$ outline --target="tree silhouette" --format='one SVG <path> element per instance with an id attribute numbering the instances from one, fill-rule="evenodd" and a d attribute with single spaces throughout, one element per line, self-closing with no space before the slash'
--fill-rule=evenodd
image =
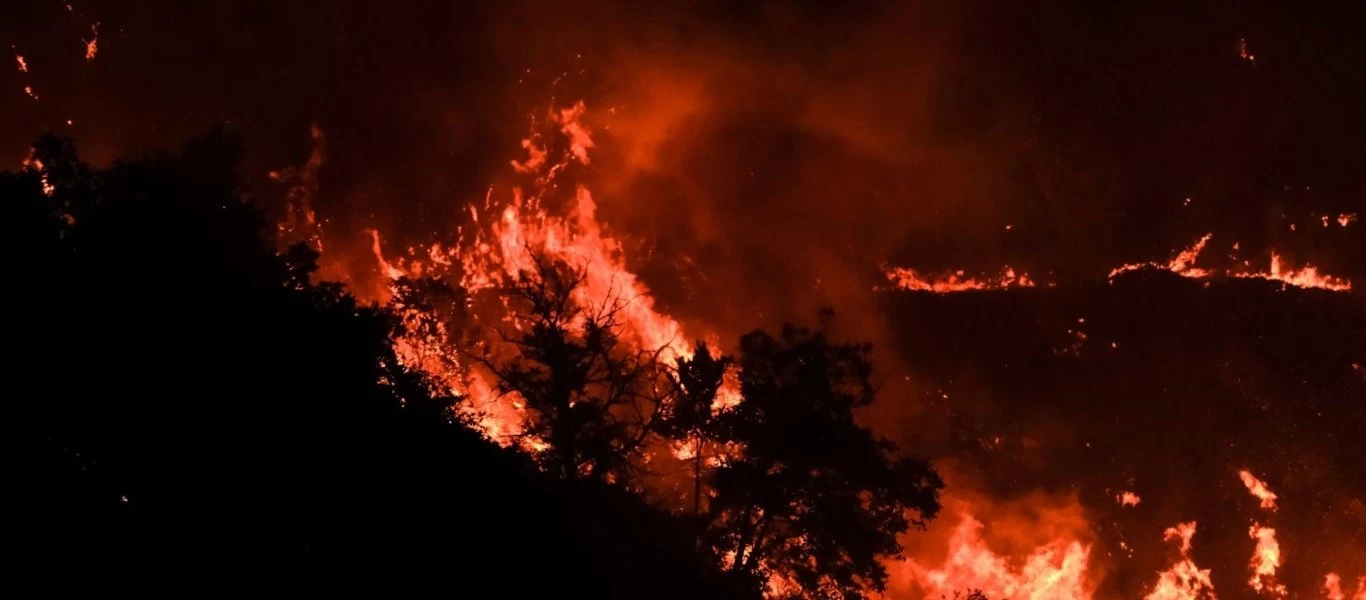
<path id="1" fill-rule="evenodd" d="M 530 413 L 525 434 L 545 443 L 544 449 L 532 451 L 535 459 L 547 469 L 567 479 L 626 481 L 631 474 L 633 453 L 650 437 L 652 419 L 663 398 L 654 392 L 659 374 L 658 353 L 632 348 L 622 341 L 617 315 L 626 301 L 616 297 L 604 298 L 600 304 L 580 301 L 576 294 L 585 279 L 583 269 L 533 253 L 534 269 L 523 273 L 509 291 L 511 305 L 520 321 L 519 332 L 498 331 L 498 339 L 482 346 L 475 358 L 496 375 L 499 393 L 515 393 L 523 399 Z"/>
<path id="2" fill-rule="evenodd" d="M 887 575 L 878 557 L 900 555 L 897 535 L 937 514 L 938 494 L 944 483 L 924 461 L 893 457 L 894 445 L 856 424 L 854 411 L 872 403 L 875 396 L 867 345 L 829 343 L 827 334 L 787 325 L 777 338 L 758 330 L 741 338 L 739 358 L 742 402 L 718 418 L 719 438 L 742 445 L 742 450 L 715 471 L 708 544 L 729 570 L 748 578 L 757 587 L 775 575 L 797 596 L 859 598 L 865 589 L 884 590 Z"/>
<path id="3" fill-rule="evenodd" d="M 706 460 L 707 444 L 717 441 L 718 433 L 715 401 L 732 358 L 727 356 L 714 357 L 706 342 L 698 341 L 693 358 L 679 358 L 670 379 L 674 387 L 670 402 L 666 403 L 655 426 L 664 436 L 690 444 L 692 455 L 690 459 L 694 485 L 692 493 L 694 518 L 702 515 L 703 483 L 706 476 Z"/>

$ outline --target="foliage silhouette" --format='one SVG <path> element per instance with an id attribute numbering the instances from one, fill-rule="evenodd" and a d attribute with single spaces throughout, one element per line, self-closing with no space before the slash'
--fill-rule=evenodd
<path id="1" fill-rule="evenodd" d="M 23 550 L 24 574 L 49 581 L 101 580 L 99 572 L 142 581 L 209 586 L 296 582 L 316 587 L 347 586 L 367 577 L 396 585 L 430 581 L 476 590 L 483 586 L 515 595 L 580 594 L 602 597 L 726 597 L 738 595 L 711 576 L 693 548 L 690 531 L 627 492 L 592 482 L 562 482 L 545 476 L 528 461 L 449 421 L 450 398 L 434 395 L 428 381 L 401 366 L 390 345 L 404 321 L 378 307 L 360 305 L 337 285 L 310 283 L 317 254 L 302 245 L 277 253 L 262 214 L 238 188 L 238 141 L 217 131 L 190 144 L 180 156 L 155 155 L 97 170 L 78 162 L 71 141 L 46 136 L 35 145 L 33 169 L 0 175 L 0 203 L 16 293 L 7 321 L 13 406 L 19 428 L 9 539 Z"/>
<path id="2" fill-rule="evenodd" d="M 728 569 L 760 585 L 777 574 L 797 596 L 858 598 L 867 589 L 884 590 L 887 575 L 878 558 L 901 555 L 898 534 L 936 515 L 942 480 L 925 461 L 892 457 L 896 446 L 855 423 L 854 411 L 874 401 L 868 345 L 831 343 L 824 332 L 786 325 L 778 338 L 759 330 L 742 337 L 739 356 L 742 402 L 717 418 L 718 438 L 741 445 L 743 450 L 714 472 L 714 495 L 709 510 L 712 525 L 706 542 L 717 556 L 726 558 Z"/>
<path id="3" fill-rule="evenodd" d="M 512 305 L 522 323 L 517 332 L 498 332 L 499 340 L 482 345 L 475 359 L 495 374 L 499 393 L 515 393 L 523 399 L 529 415 L 525 434 L 545 442 L 545 449 L 532 452 L 538 463 L 567 480 L 580 478 L 623 482 L 631 478 L 633 455 L 650 436 L 652 418 L 664 399 L 654 392 L 653 382 L 660 376 L 657 351 L 637 350 L 624 343 L 617 316 L 626 301 L 617 297 L 604 299 L 601 305 L 581 304 L 574 296 L 585 280 L 582 269 L 534 253 L 534 269 L 523 273 L 509 291 Z"/>

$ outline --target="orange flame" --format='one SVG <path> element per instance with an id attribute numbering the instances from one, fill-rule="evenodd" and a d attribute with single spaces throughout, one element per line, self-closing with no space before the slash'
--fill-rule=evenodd
<path id="1" fill-rule="evenodd" d="M 1277 495 L 1268 488 L 1265 483 L 1256 477 L 1248 470 L 1240 470 L 1239 476 L 1249 492 L 1260 500 L 1260 506 L 1264 509 L 1276 511 L 1276 503 Z"/>
<path id="2" fill-rule="evenodd" d="M 996 277 L 985 276 L 981 278 L 966 276 L 963 270 L 958 270 L 949 275 L 936 277 L 924 277 L 913 269 L 897 267 L 885 268 L 884 272 L 888 280 L 901 290 L 926 291 L 942 294 L 946 293 L 979 290 L 997 290 L 1018 287 L 1034 287 L 1035 283 L 1024 273 L 1018 275 L 1011 267 L 1005 266 Z"/>
<path id="3" fill-rule="evenodd" d="M 1209 241 L 1212 237 L 1212 233 L 1207 233 L 1191 246 L 1181 251 L 1172 259 L 1166 263 L 1148 262 L 1126 264 L 1111 271 L 1108 276 L 1111 280 L 1118 275 L 1123 273 L 1147 268 L 1164 269 L 1185 277 L 1196 278 L 1208 276 L 1208 271 L 1194 267 L 1195 262 Z"/>
<path id="4" fill-rule="evenodd" d="M 1200 569 L 1189 557 L 1192 539 L 1196 531 L 1197 522 L 1192 521 L 1179 524 L 1164 531 L 1164 540 L 1171 541 L 1179 540 L 1179 559 L 1168 569 L 1158 573 L 1158 579 L 1152 591 L 1145 596 L 1145 600 L 1217 600 L 1209 569 Z"/>
<path id="5" fill-rule="evenodd" d="M 85 57 L 88 62 L 93 61 L 97 54 L 98 50 L 98 30 L 100 23 L 96 22 L 91 25 L 91 38 L 88 40 L 83 40 L 85 44 Z"/>
<path id="6" fill-rule="evenodd" d="M 1327 600 L 1348 600 L 1342 589 L 1340 576 L 1336 573 L 1328 573 L 1325 577 L 1323 591 Z M 1352 595 L 1350 600 L 1366 600 L 1366 576 L 1358 577 L 1357 584 L 1357 591 Z"/>
<path id="7" fill-rule="evenodd" d="M 908 561 L 914 576 L 926 592 L 926 597 L 941 595 L 948 596 L 963 589 L 981 589 L 987 597 L 1038 600 L 1089 600 L 1091 596 L 1085 578 L 1091 547 L 1078 541 L 1058 539 L 1034 549 L 1018 564 L 992 551 L 982 539 L 983 524 L 971 515 L 964 512 L 949 541 L 948 555 L 940 567 L 932 569 L 923 568 L 914 561 Z"/>
<path id="8" fill-rule="evenodd" d="M 1129 491 L 1123 491 L 1116 495 L 1116 501 L 1123 507 L 1129 507 L 1136 506 L 1142 501 L 1139 495 Z"/>
<path id="9" fill-rule="evenodd" d="M 1281 558 L 1279 545 L 1276 539 L 1275 529 L 1264 527 L 1254 523 L 1249 531 L 1249 536 L 1258 542 L 1251 563 L 1253 572 L 1248 584 L 1256 591 L 1276 598 L 1285 598 L 1287 591 L 1285 586 L 1276 582 L 1276 573 L 1281 563 Z"/>

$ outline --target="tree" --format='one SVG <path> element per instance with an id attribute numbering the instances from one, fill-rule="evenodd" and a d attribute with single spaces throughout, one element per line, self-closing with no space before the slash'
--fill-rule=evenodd
<path id="1" fill-rule="evenodd" d="M 702 515 L 703 482 L 707 471 L 706 453 L 708 444 L 717 441 L 716 414 L 715 402 L 726 372 L 733 359 L 728 356 L 714 357 L 706 343 L 699 340 L 693 358 L 680 357 L 670 378 L 674 388 L 670 402 L 666 404 L 657 422 L 657 428 L 665 437 L 691 444 L 693 485 L 692 497 L 694 518 Z"/>
<path id="2" fill-rule="evenodd" d="M 739 355 L 742 401 L 717 419 L 718 438 L 739 444 L 743 448 L 715 471 L 707 544 L 730 571 L 747 578 L 757 587 L 776 575 L 796 596 L 857 598 L 867 589 L 883 591 L 887 575 L 878 558 L 901 555 L 897 535 L 933 517 L 939 509 L 938 494 L 944 483 L 925 461 L 894 457 L 895 446 L 856 423 L 855 410 L 872 404 L 876 391 L 870 380 L 869 345 L 830 343 L 825 333 L 787 325 L 777 338 L 758 330 L 741 338 Z"/>
<path id="3" fill-rule="evenodd" d="M 568 480 L 582 478 L 623 482 L 633 469 L 633 453 L 650 437 L 653 415 L 662 401 L 657 389 L 659 351 L 637 350 L 622 342 L 617 314 L 625 304 L 621 298 L 606 298 L 599 304 L 583 303 L 575 296 L 585 277 L 583 269 L 533 253 L 534 270 L 522 273 L 509 292 L 519 332 L 498 331 L 495 342 L 483 344 L 475 359 L 495 374 L 499 393 L 521 396 L 529 413 L 525 434 L 546 444 L 532 455 L 542 466 Z"/>

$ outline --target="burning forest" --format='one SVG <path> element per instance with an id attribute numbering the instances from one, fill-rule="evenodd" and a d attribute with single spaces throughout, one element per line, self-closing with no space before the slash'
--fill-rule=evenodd
<path id="1" fill-rule="evenodd" d="M 0 32 L 12 54 L 0 137 L 13 157 L 0 174 L 16 292 L 11 366 L 20 428 L 14 528 L 24 570 L 46 584 L 112 589 L 127 581 L 196 589 L 282 581 L 341 591 L 361 582 L 506 596 L 1111 600 L 1366 599 L 1366 233 L 1366 183 L 1356 151 L 1366 130 L 1360 6 L 1195 3 L 1177 7 L 887 2 L 845 4 L 360 2 L 331 5 L 33 2 L 8 5 Z"/>

